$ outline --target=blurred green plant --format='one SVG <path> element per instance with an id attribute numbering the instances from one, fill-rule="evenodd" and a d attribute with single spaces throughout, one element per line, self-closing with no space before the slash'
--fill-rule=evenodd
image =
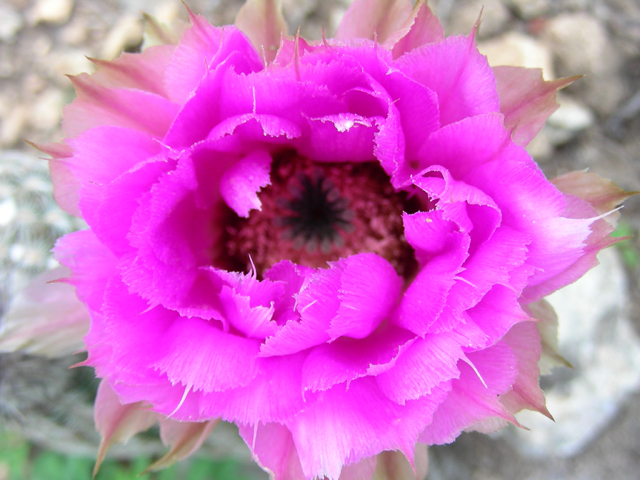
<path id="1" fill-rule="evenodd" d="M 26 441 L 17 433 L 0 429 L 0 480 L 90 480 L 94 462 L 91 458 L 68 456 L 50 451 L 44 451 Z M 204 458 L 195 458 L 162 471 L 139 475 L 154 459 L 146 457 L 139 457 L 130 462 L 119 461 L 110 459 L 104 462 L 95 480 L 253 480 L 253 477 L 243 472 L 243 465 L 235 460 L 212 460 Z"/>
<path id="2" fill-rule="evenodd" d="M 625 265 L 631 269 L 636 269 L 640 264 L 640 255 L 631 238 L 623 240 L 616 244 L 616 247 L 619 251 Z M 633 237 L 638 233 L 628 224 L 621 222 L 615 232 L 611 235 L 618 238 L 623 237 Z"/>

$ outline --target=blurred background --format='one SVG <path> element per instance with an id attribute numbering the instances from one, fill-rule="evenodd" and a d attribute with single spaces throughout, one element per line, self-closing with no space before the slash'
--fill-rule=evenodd
<path id="1" fill-rule="evenodd" d="M 542 382 L 555 423 L 539 415 L 518 416 L 530 431 L 510 427 L 492 436 L 465 433 L 452 445 L 431 448 L 429 479 L 517 480 L 522 479 L 638 479 L 640 468 L 640 258 L 640 198 L 627 200 L 616 235 L 630 238 L 601 253 L 599 268 L 550 298 L 560 317 L 560 351 L 575 368 L 559 368 Z M 47 165 L 24 139 L 36 142 L 61 141 L 61 108 L 73 99 L 71 84 L 64 75 L 94 70 L 86 56 L 110 60 L 124 51 L 139 51 L 144 31 L 143 11 L 164 22 L 188 19 L 180 0 L 0 0 L 0 314 L 5 312 L 13 296 L 33 276 L 55 265 L 48 252 L 59 235 L 81 228 L 83 223 L 61 212 L 52 201 Z M 586 75 L 559 94 L 560 107 L 528 149 L 549 177 L 584 168 L 611 179 L 627 190 L 640 190 L 640 2 L 636 0 L 433 0 L 428 2 L 441 19 L 447 34 L 469 33 L 484 6 L 478 38 L 480 49 L 493 65 L 514 65 L 543 68 L 547 79 Z M 0 479 L 88 480 L 99 439 L 94 431 L 92 405 L 97 384 L 90 369 L 68 369 L 78 358 L 52 360 L 21 354 L 7 354 L 0 356 Z M 125 448 L 113 448 L 97 479 L 267 479 L 250 461 L 249 455 L 230 425 L 218 427 L 198 456 L 163 472 L 136 476 L 164 451 L 154 430 L 131 441 Z M 350 0 L 283 0 L 290 33 L 300 26 L 303 37 L 332 36 Z M 188 0 L 190 8 L 217 25 L 232 23 L 242 1 Z"/>

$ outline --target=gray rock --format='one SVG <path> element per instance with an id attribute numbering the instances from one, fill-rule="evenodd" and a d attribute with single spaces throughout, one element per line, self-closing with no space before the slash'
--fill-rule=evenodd
<path id="1" fill-rule="evenodd" d="M 525 20 L 530 20 L 534 18 L 539 17 L 548 13 L 552 3 L 548 0 L 503 0 L 503 3 L 509 7 L 521 18 Z"/>
<path id="2" fill-rule="evenodd" d="M 12 42 L 17 34 L 23 26 L 24 24 L 22 17 L 17 11 L 4 3 L 0 3 L 0 41 L 7 42 Z"/>
<path id="3" fill-rule="evenodd" d="M 622 61 L 621 55 L 612 43 L 604 25 L 596 18 L 585 12 L 579 12 L 560 15 L 549 21 L 543 32 L 543 37 L 553 52 L 556 59 L 557 73 L 562 76 L 567 76 L 584 74 L 585 78 L 576 83 L 575 87 L 584 91 L 584 100 L 601 115 L 608 115 L 619 105 L 626 92 L 624 84 L 620 81 L 619 72 Z"/>
<path id="4" fill-rule="evenodd" d="M 465 2 L 461 2 L 449 16 L 447 26 L 446 33 L 450 35 L 465 34 L 469 33 L 480 16 L 481 11 L 482 13 L 480 27 L 478 33 L 478 38 L 483 38 L 492 37 L 502 32 L 510 18 L 510 14 L 508 10 L 500 0 L 470 0 Z"/>
<path id="5" fill-rule="evenodd" d="M 69 19 L 74 5 L 74 0 L 38 0 L 29 13 L 30 24 L 47 23 L 59 25 L 66 23 Z"/>

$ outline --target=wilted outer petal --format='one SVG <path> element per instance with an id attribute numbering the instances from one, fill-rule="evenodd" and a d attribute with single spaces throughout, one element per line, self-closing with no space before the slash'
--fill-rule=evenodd
<path id="1" fill-rule="evenodd" d="M 411 15 L 412 7 L 410 0 L 355 0 L 346 12 L 336 32 L 335 39 L 365 38 L 383 43 L 396 32 Z"/>
<path id="2" fill-rule="evenodd" d="M 73 137 L 84 131 L 97 126 L 106 125 L 119 126 L 149 133 L 156 138 L 162 138 L 173 121 L 179 109 L 178 105 L 157 94 L 140 90 L 120 88 L 107 88 L 85 73 L 70 78 L 76 91 L 77 98 L 63 109 L 63 129 L 67 137 Z"/>
<path id="3" fill-rule="evenodd" d="M 505 115 L 504 126 L 512 132 L 512 139 L 517 145 L 526 146 L 538 133 L 547 119 L 559 106 L 556 100 L 556 92 L 581 77 L 576 76 L 550 81 L 545 81 L 542 76 L 542 70 L 508 66 L 493 67 L 500 103 L 500 112 Z"/>
<path id="4" fill-rule="evenodd" d="M 78 204 L 79 198 L 80 181 L 75 177 L 63 160 L 73 155 L 73 150 L 69 145 L 56 143 L 42 144 L 29 143 L 35 148 L 53 157 L 49 160 L 49 165 L 51 180 L 53 184 L 53 195 L 56 202 L 61 209 L 74 216 L 81 217 L 81 215 Z"/>
<path id="5" fill-rule="evenodd" d="M 113 88 L 129 88 L 148 91 L 168 98 L 165 90 L 164 79 L 164 73 L 168 62 L 175 48 L 173 45 L 160 45 L 144 49 L 141 53 L 123 53 L 115 60 L 110 61 L 95 59 L 89 59 L 95 64 L 97 69 L 92 78 L 106 87 Z"/>
<path id="6" fill-rule="evenodd" d="M 423 45 L 444 40 L 444 32 L 437 16 L 432 13 L 425 0 L 417 0 L 411 15 L 405 22 L 400 29 L 393 33 L 387 40 L 387 46 L 393 46 L 393 57 L 397 58 Z"/>
<path id="7" fill-rule="evenodd" d="M 262 53 L 267 64 L 275 58 L 282 34 L 286 33 L 287 29 L 286 23 L 282 15 L 282 0 L 247 0 L 236 16 L 235 25 L 249 37 L 252 43 L 257 50 Z"/>
<path id="8" fill-rule="evenodd" d="M 427 445 L 417 444 L 415 449 L 413 462 L 409 461 L 401 452 L 395 451 L 385 451 L 377 455 L 377 462 L 374 480 L 421 480 L 425 479 L 428 469 L 428 454 Z"/>
<path id="9" fill-rule="evenodd" d="M 500 397 L 500 402 L 513 414 L 525 409 L 535 410 L 552 419 L 551 415 L 547 409 L 543 391 L 540 389 L 538 381 L 540 375 L 539 362 L 541 351 L 540 334 L 534 322 L 521 322 L 513 327 L 505 336 L 504 340 L 516 356 L 518 373 L 516 380 L 510 391 Z"/>
<path id="10" fill-rule="evenodd" d="M 103 380 L 99 386 L 95 402 L 94 414 L 96 429 L 101 437 L 101 441 L 93 474 L 96 475 L 103 460 L 109 448 L 115 443 L 125 443 L 137 433 L 149 429 L 157 420 L 157 415 L 144 407 L 141 402 L 125 405 L 121 404 L 116 394 L 112 389 L 107 380 Z"/>
<path id="11" fill-rule="evenodd" d="M 160 425 L 160 434 L 163 444 L 170 446 L 170 450 L 146 469 L 140 475 L 150 471 L 156 471 L 167 468 L 191 455 L 198 450 L 207 437 L 219 422 L 219 419 L 203 422 L 181 422 L 166 418 L 161 417 L 159 421 Z"/>
<path id="12" fill-rule="evenodd" d="M 628 192 L 621 188 L 611 180 L 603 178 L 593 173 L 589 173 L 585 171 L 574 171 L 551 180 L 554 185 L 564 193 L 575 196 L 586 201 L 593 207 L 597 214 L 602 215 L 611 212 L 626 199 L 639 192 Z M 613 213 L 604 217 L 609 223 L 615 226 L 619 214 Z"/>
<path id="13" fill-rule="evenodd" d="M 0 322 L 0 350 L 5 352 L 21 350 L 27 353 L 52 357 L 69 355 L 83 348 L 84 344 L 82 339 L 89 329 L 89 317 L 85 306 L 78 300 L 73 286 L 63 282 L 49 283 L 68 276 L 71 272 L 65 267 L 58 267 L 34 278 L 27 287 L 15 296 L 8 311 Z"/>
<path id="14" fill-rule="evenodd" d="M 558 347 L 558 318 L 552 306 L 546 300 L 542 299 L 526 306 L 532 317 L 537 320 L 536 324 L 541 340 L 541 352 L 538 364 L 541 374 L 544 375 L 550 374 L 553 368 L 557 366 L 562 366 L 571 367 L 570 363 L 560 355 Z"/>
<path id="15" fill-rule="evenodd" d="M 270 476 L 274 480 L 302 480 L 304 476 L 293 440 L 292 434 L 286 426 L 276 423 L 252 425 L 239 425 L 239 434 L 251 450 L 254 459 Z"/>

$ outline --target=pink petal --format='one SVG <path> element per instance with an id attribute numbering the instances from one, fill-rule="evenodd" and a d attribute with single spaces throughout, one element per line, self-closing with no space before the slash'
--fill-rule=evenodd
<path id="1" fill-rule="evenodd" d="M 505 115 L 504 123 L 506 128 L 512 132 L 512 139 L 517 145 L 526 146 L 537 134 L 543 126 L 547 119 L 559 106 L 556 100 L 556 92 L 580 78 L 580 75 L 551 81 L 542 80 L 542 70 L 508 66 L 493 67 L 500 103 L 500 112 Z"/>
<path id="2" fill-rule="evenodd" d="M 164 79 L 164 74 L 167 64 L 175 49 L 174 45 L 159 45 L 146 48 L 140 53 L 123 53 L 116 60 L 110 61 L 95 59 L 90 59 L 97 67 L 96 72 L 92 75 L 92 79 L 109 88 L 125 88 L 142 90 L 168 98 L 165 88 Z"/>
<path id="3" fill-rule="evenodd" d="M 58 240 L 53 250 L 56 260 L 71 270 L 71 274 L 66 282 L 76 287 L 77 297 L 93 311 L 99 312 L 102 307 L 104 294 L 108 281 L 117 271 L 117 258 L 99 241 L 91 230 L 85 230 L 68 234 Z"/>
<path id="4" fill-rule="evenodd" d="M 261 203 L 257 195 L 260 189 L 270 184 L 269 175 L 272 159 L 268 152 L 257 150 L 238 161 L 225 172 L 220 181 L 220 194 L 230 208 L 232 208 L 240 217 L 248 217 L 250 210 L 254 209 L 261 210 Z"/>
<path id="5" fill-rule="evenodd" d="M 281 0 L 248 0 L 241 8 L 236 17 L 235 21 L 235 25 L 249 37 L 256 50 L 261 53 L 265 60 L 265 63 L 269 63 L 275 58 L 282 34 L 286 33 L 287 27 L 286 23 L 282 15 L 282 4 Z"/>
<path id="6" fill-rule="evenodd" d="M 296 308 L 300 315 L 300 321 L 289 322 L 283 326 L 271 337 L 267 338 L 261 349 L 261 356 L 285 355 L 301 351 L 313 346 L 329 341 L 330 337 L 327 331 L 330 326 L 331 319 L 335 317 L 340 307 L 339 295 L 340 283 L 340 270 L 336 268 L 318 270 L 310 279 L 306 285 L 296 297 L 297 304 Z"/>
<path id="7" fill-rule="evenodd" d="M 247 76 L 250 72 L 259 70 L 263 66 L 248 41 L 237 29 L 230 27 L 224 38 L 225 51 L 219 53 L 220 58 L 206 73 L 191 96 L 186 100 L 164 140 L 166 144 L 176 148 L 185 148 L 207 138 L 213 128 L 227 118 L 244 114 L 278 113 L 277 108 L 264 112 L 262 103 L 254 105 L 254 101 L 259 98 L 267 102 L 267 106 L 282 105 L 287 97 L 297 97 L 298 89 L 293 78 L 276 83 L 265 81 L 264 77 Z M 285 93 L 284 97 L 273 93 L 274 88 Z M 241 54 L 247 50 L 253 51 L 253 57 Z M 265 90 L 272 90 L 266 95 Z"/>
<path id="8" fill-rule="evenodd" d="M 427 138 L 440 127 L 438 97 L 433 91 L 398 71 L 392 71 L 385 74 L 383 85 L 392 98 L 394 106 L 398 109 L 402 128 L 405 136 L 407 159 L 414 159 Z"/>
<path id="9" fill-rule="evenodd" d="M 182 309 L 188 307 L 211 305 L 211 296 L 207 294 L 205 286 L 210 289 L 207 271 L 199 271 L 199 267 L 219 266 L 226 261 L 223 250 L 218 247 L 225 232 L 218 226 L 224 224 L 228 210 L 221 198 L 217 189 L 206 187 L 218 184 L 224 171 L 234 160 L 234 156 L 212 150 L 206 145 L 199 145 L 181 155 L 175 170 L 161 177 L 149 193 L 139 200 L 140 205 L 134 214 L 128 240 L 138 253 L 126 255 L 121 264 L 124 279 L 131 289 L 154 303 L 161 303 L 170 308 Z"/>
<path id="10" fill-rule="evenodd" d="M 355 0 L 346 12 L 336 32 L 335 39 L 365 38 L 383 43 L 398 30 L 411 15 L 412 6 L 410 0 Z"/>
<path id="11" fill-rule="evenodd" d="M 87 201 L 87 188 L 83 187 L 83 205 L 85 212 L 90 208 L 95 209 L 95 213 L 85 216 L 85 220 L 90 218 L 92 230 L 100 240 L 113 252 L 119 256 L 131 252 L 132 248 L 127 239 L 135 213 L 145 195 L 159 181 L 162 176 L 175 167 L 175 162 L 168 158 L 162 153 L 140 163 L 121 175 L 110 183 L 101 185 L 91 184 L 90 194 L 93 196 L 91 204 Z M 117 215 L 117 221 L 114 221 L 114 215 Z"/>
<path id="12" fill-rule="evenodd" d="M 443 382 L 459 377 L 460 372 L 457 366 L 458 360 L 464 357 L 460 336 L 454 332 L 434 335 L 426 335 L 424 339 L 418 339 L 409 346 L 398 358 L 392 368 L 378 375 L 376 381 L 381 391 L 390 399 L 399 404 L 428 395 Z"/>
<path id="13" fill-rule="evenodd" d="M 250 338 L 263 339 L 274 334 L 277 328 L 277 324 L 272 319 L 275 311 L 273 303 L 267 307 L 259 305 L 255 305 L 257 299 L 248 293 L 247 295 L 239 295 L 233 289 L 224 286 L 219 295 L 219 299 L 223 306 L 225 321 L 243 334 Z"/>
<path id="14" fill-rule="evenodd" d="M 458 367 L 461 373 L 460 378 L 452 381 L 452 388 L 447 397 L 440 405 L 433 417 L 433 421 L 420 435 L 419 441 L 429 444 L 440 444 L 452 442 L 463 430 L 488 417 L 499 417 L 511 421 L 515 421 L 499 402 L 497 396 L 506 392 L 514 382 L 517 374 L 516 359 L 510 348 L 503 343 L 499 343 L 494 346 L 484 350 L 468 354 L 468 359 L 473 365 L 478 373 L 471 367 L 460 360 Z"/>
<path id="15" fill-rule="evenodd" d="M 306 478 L 327 476 L 332 479 L 338 478 L 343 465 L 356 462 L 363 458 L 377 454 L 384 450 L 399 450 L 412 457 L 418 433 L 424 429 L 431 421 L 433 411 L 446 395 L 445 389 L 434 389 L 432 395 L 408 402 L 404 407 L 391 401 L 376 388 L 375 379 L 363 378 L 352 382 L 347 390 L 342 386 L 337 386 L 327 391 L 313 394 L 314 399 L 309 398 L 307 407 L 288 426 L 292 433 L 302 468 Z"/>
<path id="16" fill-rule="evenodd" d="M 401 178 L 405 181 L 412 175 L 417 175 L 426 168 L 436 165 L 443 167 L 450 172 L 451 177 L 457 180 L 465 180 L 468 184 L 476 186 L 484 192 L 483 185 L 466 181 L 465 177 L 467 173 L 475 167 L 496 159 L 505 158 L 510 145 L 509 134 L 502 124 L 503 118 L 500 114 L 488 114 L 464 119 L 456 123 L 447 125 L 431 135 L 424 143 L 417 155 L 415 166 L 411 169 L 407 164 L 398 179 L 393 179 L 397 183 Z"/>
<path id="17" fill-rule="evenodd" d="M 80 182 L 79 205 L 85 220 L 91 225 L 96 219 L 95 214 L 103 193 L 105 185 L 111 182 L 121 175 L 160 153 L 161 147 L 150 135 L 143 132 L 118 127 L 104 126 L 87 130 L 75 138 L 67 141 L 74 151 L 73 156 L 60 160 Z"/>
<path id="18" fill-rule="evenodd" d="M 275 423 L 247 425 L 239 425 L 239 431 L 240 435 L 250 449 L 253 457 L 264 470 L 275 480 L 302 480 L 304 476 L 296 450 L 291 433 L 286 426 Z"/>
<path id="19" fill-rule="evenodd" d="M 50 174 L 54 190 L 53 195 L 59 207 L 68 213 L 77 217 L 82 217 L 78 206 L 80 183 L 65 164 L 63 160 L 72 156 L 73 152 L 72 148 L 65 144 L 50 143 L 48 144 L 37 144 L 28 142 L 35 148 L 53 157 L 49 161 Z"/>
<path id="20" fill-rule="evenodd" d="M 191 27 L 185 31 L 174 51 L 164 73 L 165 79 L 165 88 L 170 100 L 182 105 L 187 100 L 207 71 L 207 66 L 211 64 L 213 58 L 219 50 L 222 39 L 223 28 L 214 27 L 200 15 L 195 15 L 187 8 L 191 22 Z"/>
<path id="21" fill-rule="evenodd" d="M 245 146 L 260 142 L 290 145 L 290 140 L 301 136 L 301 128 L 297 125 L 285 119 L 272 115 L 245 114 L 232 117 L 222 121 L 211 130 L 207 136 L 207 140 L 215 140 L 227 137 L 238 145 L 238 150 L 242 150 Z"/>
<path id="22" fill-rule="evenodd" d="M 295 309 L 296 307 L 296 301 L 295 297 L 306 285 L 308 281 L 315 272 L 315 270 L 304 266 L 294 264 L 289 261 L 285 260 L 276 264 L 266 271 L 264 275 L 265 279 L 283 284 L 285 288 L 284 292 L 281 296 L 281 301 L 276 304 L 275 309 L 274 318 L 279 325 L 283 325 L 290 320 L 299 320 L 300 316 Z"/>
<path id="23" fill-rule="evenodd" d="M 405 330 L 389 325 L 383 325 L 366 338 L 356 340 L 351 338 L 340 338 L 331 343 L 318 346 L 311 350 L 303 366 L 302 375 L 303 389 L 313 391 L 326 390 L 339 383 L 347 382 L 347 387 L 352 380 L 369 375 L 379 376 L 382 372 L 392 367 L 398 358 L 404 356 L 404 351 L 415 341 L 415 335 Z"/>
<path id="24" fill-rule="evenodd" d="M 204 393 L 200 401 L 200 414 L 201 418 L 221 417 L 225 420 L 245 424 L 266 424 L 270 422 L 284 423 L 294 418 L 305 406 L 305 400 L 302 395 L 301 372 L 307 352 L 279 357 L 261 358 L 256 362 L 259 371 L 255 378 L 246 386 L 221 392 Z"/>
<path id="25" fill-rule="evenodd" d="M 68 137 L 73 137 L 91 128 L 104 125 L 124 127 L 145 132 L 156 138 L 163 138 L 178 112 L 179 106 L 156 94 L 137 90 L 109 88 L 103 86 L 87 74 L 82 74 L 70 78 L 76 90 L 77 97 L 72 103 L 64 108 L 63 115 L 63 130 Z"/>
<path id="26" fill-rule="evenodd" d="M 331 326 L 327 333 L 334 339 L 343 336 L 354 338 L 364 338 L 374 331 L 389 314 L 398 301 L 402 285 L 402 281 L 388 261 L 374 254 L 363 253 L 344 258 L 331 265 L 331 268 L 339 269 L 341 273 L 339 295 L 340 305 L 336 316 L 331 319 Z"/>
<path id="27" fill-rule="evenodd" d="M 484 56 L 479 53 L 475 45 L 474 33 L 468 36 L 449 37 L 440 42 L 425 45 L 406 54 L 396 60 L 394 66 L 410 77 L 429 88 L 438 95 L 440 111 L 440 121 L 443 126 L 469 117 L 499 111 L 499 102 L 494 75 Z"/>
<path id="28" fill-rule="evenodd" d="M 397 58 L 409 52 L 426 44 L 438 42 L 444 40 L 444 31 L 436 15 L 433 14 L 426 1 L 422 0 L 418 0 L 415 4 L 412 14 L 399 30 L 392 35 L 387 42 L 393 44 L 393 57 Z"/>
<path id="29" fill-rule="evenodd" d="M 340 113 L 338 114 L 309 119 L 309 136 L 301 145 L 299 152 L 303 155 L 318 161 L 340 162 L 353 161 L 351 162 L 369 161 L 373 159 L 374 137 L 378 128 L 376 122 L 371 119 L 352 113 Z"/>
<path id="30" fill-rule="evenodd" d="M 468 255 L 469 235 L 459 232 L 454 223 L 443 219 L 440 211 L 421 212 L 411 215 L 404 214 L 405 234 L 408 242 L 416 251 L 416 258 L 423 266 L 416 277 L 406 290 L 393 316 L 394 323 L 421 336 L 427 333 L 442 311 L 449 291 L 455 283 L 455 279 Z"/>
<path id="31" fill-rule="evenodd" d="M 518 375 L 510 391 L 500 397 L 500 401 L 512 414 L 526 408 L 537 411 L 552 419 L 551 415 L 547 409 L 545 403 L 544 393 L 540 388 L 538 382 L 540 371 L 538 364 L 541 352 L 540 335 L 534 322 L 529 321 L 517 324 L 505 335 L 504 341 L 512 350 L 516 356 L 518 367 Z"/>
<path id="32" fill-rule="evenodd" d="M 146 430 L 157 422 L 157 415 L 143 407 L 141 403 L 136 403 L 125 405 L 121 404 L 117 396 L 107 381 L 103 380 L 99 386 L 95 402 L 94 412 L 96 429 L 100 435 L 101 439 L 93 474 L 95 476 L 110 447 L 115 443 L 127 443 L 129 439 L 139 432 Z"/>
<path id="33" fill-rule="evenodd" d="M 525 321 L 530 319 L 529 315 L 523 311 L 519 303 L 519 293 L 514 291 L 508 286 L 494 285 L 492 289 L 482 297 L 482 299 L 473 307 L 466 311 L 469 316 L 469 321 L 479 328 L 487 335 L 486 344 L 491 344 L 503 336 L 517 323 Z M 462 325 L 460 333 L 464 334 L 466 328 Z"/>
<path id="34" fill-rule="evenodd" d="M 0 324 L 0 351 L 8 352 L 20 350 L 30 354 L 58 357 L 68 355 L 84 348 L 82 339 L 89 329 L 89 316 L 85 307 L 77 298 L 73 286 L 63 282 L 51 283 L 69 276 L 70 272 L 66 267 L 59 267 L 34 277 L 27 287 L 14 297 Z"/>
<path id="35" fill-rule="evenodd" d="M 308 52 L 312 52 L 317 49 L 325 46 L 322 40 L 312 41 L 307 40 L 299 36 L 293 36 L 283 35 L 280 40 L 280 45 L 275 58 L 272 63 L 275 65 L 286 66 L 290 64 L 294 61 L 302 57 Z"/>
<path id="36" fill-rule="evenodd" d="M 172 384 L 181 383 L 194 391 L 213 392 L 246 385 L 256 376 L 258 372 L 255 360 L 259 351 L 259 343 L 254 340 L 222 332 L 215 323 L 193 318 L 176 317 L 172 321 L 161 342 L 157 347 L 157 359 L 152 366 L 167 375 Z"/>
<path id="37" fill-rule="evenodd" d="M 568 218 L 564 216 L 568 204 L 564 196 L 549 183 L 540 169 L 521 147 L 513 145 L 500 154 L 501 158 L 510 158 L 509 162 L 495 160 L 477 167 L 464 178 L 465 182 L 480 186 L 498 205 L 502 212 L 503 224 L 528 235 L 531 240 L 529 244 L 528 265 L 536 269 L 529 280 L 529 286 L 524 293 L 524 303 L 528 303 L 576 279 L 568 270 L 571 267 L 583 272 L 584 265 L 576 264 L 590 259 L 583 253 L 583 244 L 591 234 L 590 225 L 594 219 Z M 495 178 L 500 178 L 500 183 L 495 182 Z"/>

